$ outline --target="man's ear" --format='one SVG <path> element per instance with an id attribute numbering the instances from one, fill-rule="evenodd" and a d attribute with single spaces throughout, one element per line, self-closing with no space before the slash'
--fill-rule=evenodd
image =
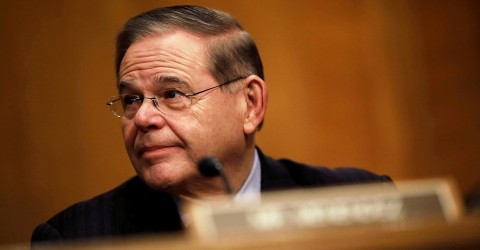
<path id="1" fill-rule="evenodd" d="M 255 75 L 251 75 L 245 79 L 244 84 L 245 84 L 244 93 L 246 101 L 246 107 L 244 119 L 244 134 L 252 134 L 256 131 L 258 127 L 262 122 L 264 118 L 266 111 L 268 96 L 267 87 L 264 81 L 259 77 Z"/>

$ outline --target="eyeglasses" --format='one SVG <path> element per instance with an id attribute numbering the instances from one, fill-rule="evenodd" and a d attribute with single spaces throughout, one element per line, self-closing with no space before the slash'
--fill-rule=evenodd
<path id="1" fill-rule="evenodd" d="M 141 95 L 133 95 L 127 94 L 111 97 L 106 104 L 109 106 L 113 114 L 118 117 L 122 117 L 123 116 L 130 119 L 133 118 L 143 103 L 144 99 L 148 99 L 152 101 L 155 107 L 161 112 L 166 115 L 181 116 L 186 114 L 193 102 L 193 97 L 197 95 L 216 88 L 235 82 L 246 77 L 242 76 L 222 83 L 212 87 L 194 93 L 186 94 L 179 90 L 173 88 L 160 91 L 154 97 L 148 97 Z"/>

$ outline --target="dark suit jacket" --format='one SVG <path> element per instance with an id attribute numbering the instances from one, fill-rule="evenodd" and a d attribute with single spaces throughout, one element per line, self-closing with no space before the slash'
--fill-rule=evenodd
<path id="1" fill-rule="evenodd" d="M 183 230 L 183 225 L 178 212 L 176 201 L 169 193 L 154 191 L 136 176 L 114 189 L 91 199 L 75 204 L 59 213 L 46 222 L 37 226 L 32 235 L 32 242 L 60 240 L 74 240 L 92 238 L 100 238 L 147 233 L 176 232 Z M 308 187 L 327 186 L 358 183 L 391 181 L 388 176 L 379 176 L 363 170 L 352 168 L 338 168 L 333 170 L 322 167 L 313 167 L 287 160 L 275 160 L 265 156 L 259 151 L 261 166 L 261 191 Z"/>

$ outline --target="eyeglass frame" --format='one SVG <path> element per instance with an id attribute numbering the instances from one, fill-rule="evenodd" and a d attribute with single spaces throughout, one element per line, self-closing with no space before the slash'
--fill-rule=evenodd
<path id="1" fill-rule="evenodd" d="M 200 91 L 188 94 L 183 94 L 185 93 L 180 92 L 183 96 L 188 98 L 191 100 L 190 98 L 199 94 L 224 86 L 242 79 L 243 79 L 247 78 L 244 76 L 240 76 L 238 77 L 224 82 L 208 88 Z M 117 117 L 121 117 L 125 115 L 125 110 L 123 110 L 123 114 L 122 115 L 118 115 L 113 109 L 113 104 L 117 101 L 121 101 L 122 99 L 121 97 L 126 95 L 121 95 L 117 96 L 114 96 L 109 99 L 116 98 L 115 100 L 111 100 L 106 103 L 106 105 L 110 107 L 111 112 Z M 163 113 L 164 111 L 160 110 L 159 105 L 157 100 L 157 96 L 149 97 L 148 97 L 141 95 L 132 95 L 140 97 L 141 102 L 140 106 L 146 98 L 152 101 L 154 105 L 157 109 L 158 110 Z"/>

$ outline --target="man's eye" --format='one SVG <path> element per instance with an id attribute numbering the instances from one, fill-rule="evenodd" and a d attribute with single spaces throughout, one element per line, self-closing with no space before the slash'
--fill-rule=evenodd
<path id="1" fill-rule="evenodd" d="M 137 95 L 125 95 L 123 98 L 123 103 L 126 105 L 130 105 L 134 103 L 139 100 L 140 100 L 140 97 Z"/>
<path id="2" fill-rule="evenodd" d="M 170 90 L 163 91 L 160 95 L 160 98 L 168 99 L 172 99 L 185 96 L 186 95 L 182 92 L 174 89 Z"/>

